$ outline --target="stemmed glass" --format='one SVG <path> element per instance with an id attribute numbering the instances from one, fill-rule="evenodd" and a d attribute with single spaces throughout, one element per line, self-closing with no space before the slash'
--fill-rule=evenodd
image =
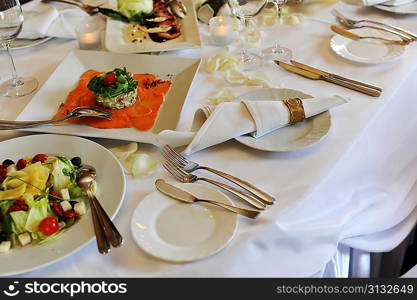
<path id="1" fill-rule="evenodd" d="M 22 78 L 18 76 L 14 62 L 10 52 L 10 42 L 15 39 L 22 30 L 23 20 L 23 15 L 19 0 L 0 0 L 0 43 L 6 50 L 8 54 L 12 72 L 12 79 L 4 82 L 0 85 L 0 95 L 10 97 L 19 97 L 27 95 L 33 92 L 38 86 L 38 81 L 34 78 Z"/>
<path id="2" fill-rule="evenodd" d="M 292 57 L 292 53 L 290 49 L 283 47 L 278 42 L 273 46 L 262 50 L 262 54 L 265 60 L 285 60 L 283 61 L 290 60 Z M 279 37 L 279 30 L 281 23 L 282 12 L 282 8 L 285 3 L 287 3 L 287 0 L 271 0 L 275 7 L 277 12 L 278 22 L 278 28 L 276 32 L 275 32 Z"/>
<path id="3" fill-rule="evenodd" d="M 238 18 L 244 21 L 244 25 L 245 31 L 243 38 L 244 42 L 242 51 L 241 56 L 243 60 L 244 64 L 243 66 L 244 70 L 249 70 L 254 69 L 260 65 L 261 59 L 259 55 L 252 53 L 248 51 L 248 31 L 249 23 L 250 19 L 258 15 L 266 5 L 267 0 L 227 0 L 233 14 Z"/>

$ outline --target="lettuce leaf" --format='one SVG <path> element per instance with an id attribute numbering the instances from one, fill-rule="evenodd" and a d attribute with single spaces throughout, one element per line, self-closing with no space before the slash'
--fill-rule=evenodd
<path id="1" fill-rule="evenodd" d="M 25 226 L 25 229 L 30 232 L 38 232 L 38 228 L 41 221 L 48 216 L 48 212 L 49 202 L 47 198 L 43 198 L 39 200 L 27 200 L 26 202 L 29 206 L 30 207 L 29 212 Z"/>
<path id="2" fill-rule="evenodd" d="M 26 211 L 20 210 L 22 211 L 18 211 L 10 212 L 10 215 L 12 219 L 12 229 L 14 233 L 19 234 L 27 231 L 26 230 L 25 226 L 28 218 L 28 212 Z"/>

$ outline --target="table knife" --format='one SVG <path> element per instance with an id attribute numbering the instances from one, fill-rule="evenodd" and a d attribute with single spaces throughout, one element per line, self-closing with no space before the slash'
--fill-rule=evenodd
<path id="1" fill-rule="evenodd" d="M 335 25 L 332 25 L 331 28 L 332 31 L 345 37 L 349 38 L 353 40 L 368 39 L 374 39 L 381 40 L 386 42 L 391 43 L 402 45 L 406 45 L 410 43 L 410 41 L 408 40 L 393 40 L 380 37 L 372 36 L 360 36 L 356 34 L 351 31 L 349 31 Z"/>
<path id="2" fill-rule="evenodd" d="M 373 89 L 374 89 L 381 92 L 383 91 L 382 88 L 354 80 L 324 71 L 304 64 L 296 61 L 294 60 L 289 61 L 294 65 L 302 69 L 321 75 L 327 77 L 331 77 L 345 81 L 358 85 L 359 85 Z"/>
<path id="3" fill-rule="evenodd" d="M 174 199 L 185 202 L 190 203 L 196 202 L 198 201 L 210 203 L 231 211 L 238 214 L 245 216 L 249 218 L 256 218 L 260 213 L 260 211 L 243 208 L 221 202 L 215 200 L 211 200 L 199 198 L 188 192 L 172 185 L 168 183 L 161 179 L 157 179 L 155 182 L 155 185 L 160 192 Z"/>
<path id="4" fill-rule="evenodd" d="M 377 90 L 368 88 L 363 86 L 347 82 L 336 78 L 324 76 L 320 74 L 314 73 L 300 68 L 280 61 L 275 60 L 274 62 L 278 65 L 289 71 L 293 72 L 307 78 L 315 80 L 323 80 L 357 91 L 361 92 L 368 95 L 376 97 L 380 96 L 381 92 Z"/>

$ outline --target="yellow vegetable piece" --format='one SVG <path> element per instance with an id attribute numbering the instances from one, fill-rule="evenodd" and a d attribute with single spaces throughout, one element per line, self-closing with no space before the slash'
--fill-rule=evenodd
<path id="1" fill-rule="evenodd" d="M 49 169 L 45 167 L 40 163 L 42 162 L 38 162 L 34 164 L 32 164 L 21 170 L 26 173 L 29 177 L 27 181 L 28 182 L 26 192 L 25 190 L 25 195 L 30 195 L 34 196 L 40 194 L 40 193 L 45 187 L 47 180 L 49 176 Z"/>
<path id="2" fill-rule="evenodd" d="M 8 190 L 2 191 L 0 191 L 0 201 L 3 200 L 10 200 L 20 198 L 18 197 L 22 196 L 26 189 L 27 184 L 22 184 L 16 188 Z"/>

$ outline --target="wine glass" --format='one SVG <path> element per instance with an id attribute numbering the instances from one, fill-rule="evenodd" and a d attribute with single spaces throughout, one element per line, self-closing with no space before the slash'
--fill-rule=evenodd
<path id="1" fill-rule="evenodd" d="M 245 31 L 243 39 L 244 43 L 242 51 L 241 56 L 243 60 L 244 64 L 243 66 L 244 70 L 250 70 L 254 69 L 260 65 L 261 59 L 259 55 L 252 53 L 248 51 L 248 28 L 250 19 L 258 15 L 266 5 L 267 0 L 227 0 L 233 14 L 239 19 L 244 21 L 244 25 Z"/>
<path id="2" fill-rule="evenodd" d="M 269 61 L 272 60 L 279 60 L 286 61 L 291 59 L 292 57 L 292 52 L 290 49 L 283 47 L 278 42 L 273 46 L 262 50 L 262 54 L 264 59 Z M 272 2 L 276 8 L 278 20 L 278 27 L 275 32 L 279 37 L 279 30 L 281 22 L 282 12 L 282 8 L 285 3 L 287 3 L 287 0 L 272 0 Z"/>
<path id="3" fill-rule="evenodd" d="M 38 86 L 38 81 L 34 78 L 22 78 L 18 76 L 14 62 L 10 52 L 10 42 L 15 39 L 22 30 L 23 20 L 23 15 L 19 0 L 0 0 L 0 43 L 6 50 L 8 54 L 12 72 L 12 79 L 3 82 L 0 86 L 0 95 L 10 97 L 19 97 L 27 95 L 35 91 Z"/>

